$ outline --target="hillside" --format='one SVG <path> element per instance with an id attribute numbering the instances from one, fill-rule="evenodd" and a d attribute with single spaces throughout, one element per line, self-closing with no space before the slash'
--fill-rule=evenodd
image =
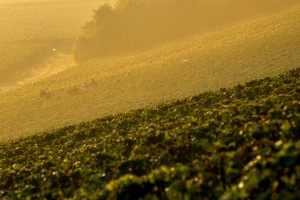
<path id="1" fill-rule="evenodd" d="M 103 60 L 94 60 L 34 83 L 29 83 L 17 89 L 0 93 L 0 126 L 1 130 L 0 140 L 5 141 L 38 132 L 84 121 L 88 121 L 97 118 L 175 99 L 181 99 L 204 91 L 215 90 L 221 87 L 228 87 L 249 80 L 275 75 L 286 70 L 299 67 L 300 51 L 300 7 L 293 7 L 279 13 L 241 23 L 235 26 L 182 40 L 148 51 L 132 56 L 114 58 Z M 89 83 L 93 78 L 99 85 L 87 89 L 80 89 L 78 95 L 71 95 L 67 93 L 75 86 L 79 89 L 85 82 Z M 40 90 L 50 91 L 53 97 L 49 100 L 40 97 Z"/>
<path id="2" fill-rule="evenodd" d="M 202 34 L 206 32 L 228 26 L 250 18 L 267 15 L 273 12 L 279 11 L 300 2 L 296 0 L 237 0 L 188 0 L 120 0 L 113 6 L 105 5 L 101 6 L 96 10 L 92 21 L 85 24 L 82 32 L 76 43 L 75 53 L 74 54 L 77 61 L 82 62 L 90 59 L 101 58 L 139 52 L 143 50 L 159 46 L 168 42 L 184 38 L 193 35 Z"/>
<path id="3" fill-rule="evenodd" d="M 35 198 L 60 199 L 68 198 L 75 199 L 177 199 L 299 199 L 300 167 L 300 68 L 278 75 L 278 76 L 255 80 L 226 89 L 221 89 L 215 92 L 207 92 L 188 98 L 128 112 L 43 133 L 0 145 L 0 198 L 16 199 Z"/>
<path id="4" fill-rule="evenodd" d="M 33 69 L 39 68 L 42 62 L 56 55 L 56 53 L 72 54 L 73 44 L 80 31 L 82 25 L 91 19 L 94 9 L 105 2 L 114 2 L 109 0 L 88 0 L 84 1 L 72 0 L 45 0 L 41 1 L 37 0 L 0 0 L 0 44 L 0 87 L 14 83 L 15 81 L 24 79 Z M 55 53 L 52 49 L 56 49 Z"/>

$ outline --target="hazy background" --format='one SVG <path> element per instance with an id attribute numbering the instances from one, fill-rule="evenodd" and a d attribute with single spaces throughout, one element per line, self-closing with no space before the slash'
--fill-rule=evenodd
<path id="1" fill-rule="evenodd" d="M 56 53 L 72 54 L 73 46 L 75 40 L 78 36 L 82 25 L 91 19 L 93 12 L 102 2 L 115 2 L 110 0 L 89 0 L 85 1 L 77 0 L 6 0 L 0 0 L 0 74 L 0 87 L 14 82 L 30 75 L 30 70 L 35 69 L 44 64 L 43 62 Z M 54 47 L 57 51 L 53 51 Z"/>
<path id="2" fill-rule="evenodd" d="M 109 1 L 61 1 L 57 0 L 31 1 L 0 1 L 0 140 L 6 140 L 97 118 L 134 109 L 182 98 L 223 87 L 229 87 L 245 81 L 276 75 L 281 72 L 298 67 L 300 62 L 300 8 L 298 0 L 183 0 L 129 0 Z M 42 91 L 46 92 L 46 96 L 41 95 Z M 92 84 L 94 80 L 97 84 Z"/>
<path id="3" fill-rule="evenodd" d="M 148 49 L 167 42 L 173 41 L 189 36 L 228 26 L 243 20 L 268 14 L 289 5 L 296 3 L 296 0 L 205 0 L 135 0 L 122 0 L 115 4 L 114 8 L 108 5 L 101 6 L 94 14 L 94 20 L 86 24 L 83 28 L 83 33 L 79 38 L 76 45 L 75 54 L 77 61 L 84 61 L 93 58 L 120 55 L 130 52 L 134 53 L 144 49 Z"/>

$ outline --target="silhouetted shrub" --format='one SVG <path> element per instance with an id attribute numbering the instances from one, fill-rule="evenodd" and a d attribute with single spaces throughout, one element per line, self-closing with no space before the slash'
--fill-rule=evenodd
<path id="1" fill-rule="evenodd" d="M 267 0 L 262 3 L 260 0 L 245 1 L 227 0 L 222 1 L 210 0 L 137 0 L 119 0 L 116 4 L 114 8 L 107 4 L 102 5 L 95 11 L 93 21 L 87 23 L 83 28 L 82 35 L 78 38 L 75 50 L 75 57 L 79 62 L 95 58 L 113 56 L 136 51 L 153 47 L 159 44 L 177 40 L 177 39 L 188 36 L 211 29 L 216 26 L 225 24 L 259 12 L 264 11 L 267 7 L 278 6 L 279 2 L 283 2 L 283 0 Z"/>

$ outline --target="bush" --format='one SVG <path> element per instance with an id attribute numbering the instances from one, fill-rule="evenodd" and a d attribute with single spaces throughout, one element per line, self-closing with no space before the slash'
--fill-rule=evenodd
<path id="1" fill-rule="evenodd" d="M 206 0 L 119 0 L 114 8 L 107 4 L 101 6 L 94 12 L 94 19 L 83 27 L 82 34 L 78 39 L 75 50 L 75 58 L 80 62 L 90 59 L 118 55 L 153 47 L 160 44 L 172 41 L 188 36 L 212 29 L 213 27 L 231 22 L 265 10 L 264 5 L 267 7 L 280 6 L 275 2 L 281 2 L 284 0 L 266 0 L 263 4 L 260 0 L 247 1 L 225 0 L 220 2 L 215 0 L 210 1 Z"/>

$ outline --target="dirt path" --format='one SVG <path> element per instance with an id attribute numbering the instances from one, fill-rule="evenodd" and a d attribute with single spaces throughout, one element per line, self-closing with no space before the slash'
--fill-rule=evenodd
<path id="1" fill-rule="evenodd" d="M 2 86 L 0 86 L 0 92 L 4 92 L 10 90 L 12 90 L 24 85 L 31 84 L 63 71 L 64 71 L 69 68 L 75 67 L 77 65 L 74 60 L 72 54 L 70 54 L 58 53 L 51 57 L 46 59 L 37 65 L 31 68 L 31 70 L 27 71 L 17 72 L 18 74 L 18 80 L 8 85 Z"/>

